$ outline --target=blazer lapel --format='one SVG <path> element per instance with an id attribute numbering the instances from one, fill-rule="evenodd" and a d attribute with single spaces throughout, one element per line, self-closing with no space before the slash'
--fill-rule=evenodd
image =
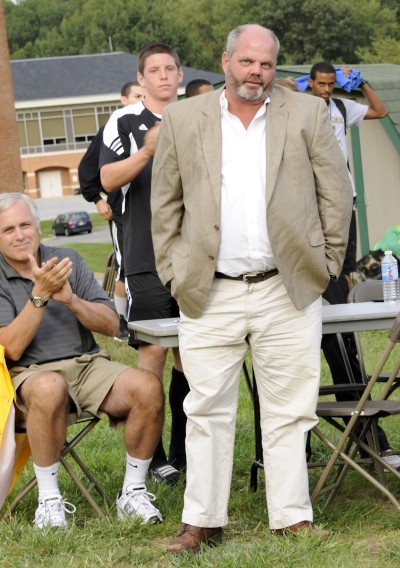
<path id="1" fill-rule="evenodd" d="M 267 205 L 271 198 L 275 185 L 278 172 L 282 157 L 287 131 L 287 123 L 288 115 L 285 106 L 285 101 L 271 93 L 271 101 L 267 104 L 266 121 L 266 197 Z"/>
<path id="2" fill-rule="evenodd" d="M 205 164 L 208 171 L 210 181 L 213 194 L 219 207 L 220 205 L 221 171 L 222 141 L 221 125 L 220 96 L 223 89 L 219 89 L 208 103 L 202 108 L 203 118 L 204 120 L 199 124 L 202 147 L 204 155 Z"/>

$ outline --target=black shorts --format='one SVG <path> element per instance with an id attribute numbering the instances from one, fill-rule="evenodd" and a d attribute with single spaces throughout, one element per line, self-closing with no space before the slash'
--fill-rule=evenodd
<path id="1" fill-rule="evenodd" d="M 115 258 L 116 280 L 124 281 L 125 277 L 124 275 L 123 260 L 123 234 L 122 215 L 117 215 L 113 212 L 113 218 L 110 224 L 110 229 L 113 246 L 115 254 Z"/>
<path id="2" fill-rule="evenodd" d="M 170 291 L 161 282 L 156 272 L 135 274 L 126 277 L 126 282 L 128 302 L 128 321 L 132 321 L 156 319 L 175 317 L 180 317 L 179 308 L 177 302 L 171 295 Z M 134 334 L 130 331 L 129 345 L 136 348 L 140 345 L 146 345 L 147 343 L 134 338 Z"/>

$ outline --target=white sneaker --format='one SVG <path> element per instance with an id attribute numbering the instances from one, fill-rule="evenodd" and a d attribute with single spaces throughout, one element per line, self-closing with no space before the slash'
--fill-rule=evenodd
<path id="1" fill-rule="evenodd" d="M 390 450 L 388 451 L 389 453 L 387 454 L 385 453 L 381 456 L 384 461 L 390 466 L 394 469 L 396 469 L 400 468 L 400 455 L 394 454 L 390 454 Z"/>
<path id="2" fill-rule="evenodd" d="M 65 513 L 72 514 L 76 512 L 76 507 L 72 504 L 64 500 L 61 496 L 57 496 L 39 501 L 39 505 L 37 509 L 36 508 L 34 523 L 38 528 L 42 529 L 48 527 L 58 527 L 66 529 L 68 525 L 66 518 Z"/>
<path id="3" fill-rule="evenodd" d="M 161 514 L 157 508 L 152 505 L 152 502 L 157 498 L 151 493 L 147 492 L 146 488 L 134 489 L 128 486 L 126 491 L 118 495 L 116 504 L 118 517 L 121 519 L 129 517 L 130 518 L 141 518 L 141 524 L 154 523 L 152 524 L 159 523 L 163 521 Z"/>

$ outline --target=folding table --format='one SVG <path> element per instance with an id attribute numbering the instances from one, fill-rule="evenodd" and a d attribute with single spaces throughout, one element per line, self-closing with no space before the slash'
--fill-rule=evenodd
<path id="1" fill-rule="evenodd" d="M 389 329 L 400 312 L 400 303 L 364 302 L 363 303 L 351 304 L 323 305 L 322 310 L 323 334 L 360 331 Z M 137 338 L 150 343 L 154 343 L 166 347 L 178 347 L 178 318 L 168 318 L 160 320 L 147 320 L 131 322 L 127 325 L 135 334 Z M 253 489 L 257 487 L 257 472 L 259 468 L 263 468 L 263 461 L 260 426 L 259 406 L 256 385 L 253 374 L 253 384 L 252 386 L 247 375 L 246 379 L 253 399 L 255 418 L 255 433 L 256 455 L 252 465 L 250 485 Z M 376 486 L 388 496 L 388 490 L 382 485 L 381 481 L 376 482 Z M 322 491 L 322 486 L 318 485 L 313 495 L 313 502 Z M 330 469 L 337 459 L 332 458 Z M 396 502 L 395 498 L 390 494 L 392 501 Z M 326 445 L 328 440 L 323 440 Z M 358 404 L 353 401 L 352 405 Z"/>
<path id="2" fill-rule="evenodd" d="M 364 303 L 348 304 L 326 305 L 322 306 L 323 334 L 351 331 L 363 331 L 389 329 L 400 310 L 400 302 L 394 303 L 372 302 L 362 302 Z M 166 347 L 175 347 L 179 346 L 178 335 L 178 328 L 179 318 L 165 318 L 163 319 L 133 321 L 128 323 L 128 328 L 134 331 L 136 338 L 151 343 Z"/>

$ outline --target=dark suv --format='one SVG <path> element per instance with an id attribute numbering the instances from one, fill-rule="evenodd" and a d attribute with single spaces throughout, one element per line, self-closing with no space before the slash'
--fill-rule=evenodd
<path id="1" fill-rule="evenodd" d="M 70 235 L 85 232 L 92 233 L 92 223 L 88 214 L 88 213 L 79 211 L 81 212 L 72 212 L 58 215 L 52 226 L 53 232 L 55 236 L 62 235 L 68 236 Z"/>

